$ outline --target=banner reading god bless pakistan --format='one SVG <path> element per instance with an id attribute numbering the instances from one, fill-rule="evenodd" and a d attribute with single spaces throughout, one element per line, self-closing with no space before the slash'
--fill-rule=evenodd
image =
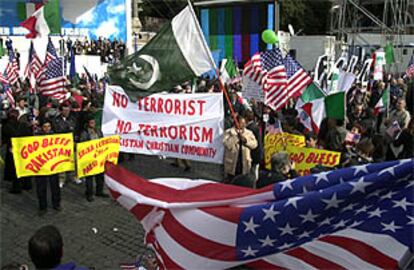
<path id="1" fill-rule="evenodd" d="M 119 86 L 109 86 L 106 92 L 102 126 L 102 130 L 105 135 L 121 134 L 120 152 L 138 153 L 152 155 L 163 155 L 171 157 L 217 163 L 223 163 L 223 135 L 224 119 L 223 98 L 221 93 L 213 94 L 157 94 L 139 99 L 133 103 Z"/>

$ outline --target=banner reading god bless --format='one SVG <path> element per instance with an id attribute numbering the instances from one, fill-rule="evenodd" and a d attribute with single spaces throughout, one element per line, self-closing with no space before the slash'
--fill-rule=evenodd
<path id="1" fill-rule="evenodd" d="M 92 140 L 76 144 L 77 166 L 77 172 L 79 178 L 98 174 L 105 172 L 105 162 L 108 161 L 117 165 L 119 152 L 120 142 L 120 136 L 116 135 L 115 136 L 105 137 L 100 139 Z"/>
<path id="2" fill-rule="evenodd" d="M 74 160 L 74 143 L 72 133 L 62 134 L 40 136 L 36 136 L 16 138 L 12 138 L 12 148 L 14 160 L 16 168 L 16 173 L 18 178 L 26 176 L 33 176 L 50 175 L 68 171 L 72 171 L 75 169 Z"/>
<path id="3" fill-rule="evenodd" d="M 341 156 L 341 153 L 332 151 L 311 148 L 291 146 L 287 146 L 286 150 L 289 154 L 290 160 L 295 161 L 295 169 L 299 175 L 307 175 L 311 173 L 311 169 L 319 165 L 326 167 L 333 167 L 339 164 Z"/>
<path id="4" fill-rule="evenodd" d="M 121 134 L 120 152 L 138 153 L 152 155 L 161 155 L 172 157 L 216 163 L 223 163 L 223 135 L 224 119 L 223 98 L 221 93 L 181 94 L 155 94 L 132 102 L 121 88 L 117 86 L 107 86 L 102 124 L 102 130 L 105 135 Z"/>

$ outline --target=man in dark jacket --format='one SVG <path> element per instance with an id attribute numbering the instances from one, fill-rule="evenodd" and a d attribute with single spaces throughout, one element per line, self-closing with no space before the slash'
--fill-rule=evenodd
<path id="1" fill-rule="evenodd" d="M 91 202 L 94 200 L 93 195 L 93 178 L 95 178 L 96 184 L 96 190 L 95 195 L 99 197 L 103 197 L 104 198 L 109 196 L 103 192 L 104 182 L 104 178 L 103 173 L 93 176 L 86 176 L 86 191 L 85 193 L 87 201 Z M 80 136 L 80 141 L 82 142 L 102 138 L 103 136 L 102 132 L 98 129 L 96 129 L 96 124 L 95 120 L 93 116 L 89 116 L 85 127 Z"/>
<path id="2" fill-rule="evenodd" d="M 258 145 L 255 149 L 251 150 L 252 168 L 252 172 L 254 176 L 254 181 L 257 181 L 258 177 L 259 168 L 259 164 L 262 159 L 263 152 L 263 148 L 262 141 L 260 133 L 260 129 L 258 125 L 255 121 L 255 117 L 254 113 L 250 110 L 247 110 L 245 114 L 246 121 L 248 122 L 246 128 L 249 130 L 254 134 L 255 138 L 258 143 Z"/>
<path id="3" fill-rule="evenodd" d="M 66 104 L 62 104 L 60 108 L 60 114 L 54 118 L 53 129 L 56 133 L 70 133 L 74 134 L 76 126 L 76 122 L 75 118 L 71 115 L 70 107 Z M 75 176 L 74 172 L 68 172 L 60 174 L 59 175 L 59 182 L 60 187 L 63 187 L 67 179 L 74 182 L 79 183 L 79 180 L 76 179 Z"/>
<path id="4" fill-rule="evenodd" d="M 12 186 L 9 192 L 13 194 L 18 194 L 22 192 L 22 190 L 31 190 L 32 186 L 30 178 L 26 177 L 22 179 L 17 178 L 15 165 L 12 152 L 12 148 L 11 139 L 17 137 L 22 137 L 23 132 L 19 123 L 17 119 L 19 114 L 17 110 L 13 109 L 9 111 L 7 120 L 6 124 L 2 128 L 2 138 L 7 148 L 5 164 L 5 173 L 4 178 L 7 180 L 12 182 Z"/>
<path id="5" fill-rule="evenodd" d="M 37 176 L 35 179 L 37 195 L 39 203 L 39 216 L 43 216 L 47 211 L 47 186 L 49 182 L 51 192 L 52 204 L 53 208 L 57 211 L 61 211 L 62 209 L 60 205 L 61 199 L 61 195 L 60 191 L 58 174 L 52 174 L 54 175 L 41 176 Z M 52 124 L 50 120 L 46 119 L 42 119 L 41 126 L 41 130 L 37 135 L 52 135 Z"/>

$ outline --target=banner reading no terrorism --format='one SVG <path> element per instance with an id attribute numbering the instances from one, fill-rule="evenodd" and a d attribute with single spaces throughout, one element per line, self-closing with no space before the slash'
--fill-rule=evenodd
<path id="1" fill-rule="evenodd" d="M 74 162 L 74 145 L 73 136 L 70 132 L 69 134 L 61 134 L 40 136 L 36 136 L 16 138 L 12 138 L 12 148 L 14 160 L 16 168 L 16 173 L 18 178 L 26 176 L 33 176 L 50 175 L 68 171 L 73 171 L 75 167 Z"/>
<path id="2" fill-rule="evenodd" d="M 157 94 L 142 98 L 133 103 L 119 86 L 108 86 L 106 93 L 102 125 L 102 130 L 105 135 L 121 134 L 120 151 L 124 152 L 157 155 L 216 163 L 222 163 L 224 150 L 223 145 L 224 112 L 223 105 L 223 97 L 221 93 L 214 94 L 208 93 L 204 94 Z"/>

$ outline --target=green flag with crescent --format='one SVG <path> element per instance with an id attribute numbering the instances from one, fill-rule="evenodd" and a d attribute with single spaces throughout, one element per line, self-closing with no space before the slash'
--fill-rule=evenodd
<path id="1" fill-rule="evenodd" d="M 167 24 L 139 51 L 128 56 L 119 63 L 108 68 L 108 73 L 110 77 L 112 84 L 121 86 L 132 100 L 159 92 L 167 91 L 184 82 L 211 70 L 213 67 L 213 62 L 211 54 L 202 34 L 194 13 L 191 7 L 187 6 Z"/>

